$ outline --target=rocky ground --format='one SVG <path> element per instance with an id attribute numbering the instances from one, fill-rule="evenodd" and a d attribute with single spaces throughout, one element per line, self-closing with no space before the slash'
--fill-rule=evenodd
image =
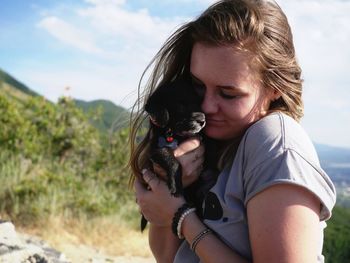
<path id="1" fill-rule="evenodd" d="M 10 222 L 0 221 L 0 263 L 90 263 L 102 263 L 106 262 L 111 263 L 155 263 L 155 260 L 151 258 L 146 258 L 131 256 L 109 256 L 94 248 L 83 245 L 66 244 L 64 248 L 65 254 L 51 247 L 44 241 L 34 236 L 16 232 L 14 225 Z"/>

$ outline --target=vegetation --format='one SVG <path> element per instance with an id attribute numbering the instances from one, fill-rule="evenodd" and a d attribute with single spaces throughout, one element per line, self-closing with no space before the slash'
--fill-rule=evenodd
<path id="1" fill-rule="evenodd" d="M 130 200 L 130 191 L 128 191 L 128 173 L 125 167 L 128 155 L 127 138 L 127 129 L 123 129 L 109 136 L 103 136 L 90 123 L 81 110 L 77 108 L 72 100 L 68 98 L 61 98 L 56 106 L 40 97 L 34 97 L 19 104 L 4 96 L 0 95 L 0 121 L 2 128 L 0 132 L 0 142 L 2 149 L 0 156 L 0 177 L 3 182 L 0 187 L 0 212 L 9 216 L 20 224 L 34 224 L 52 216 L 62 216 L 66 218 L 97 217 L 118 213 L 122 207 Z"/>
<path id="2" fill-rule="evenodd" d="M 108 133 L 112 132 L 121 128 L 126 128 L 129 116 L 129 112 L 125 110 L 125 109 L 121 107 L 116 105 L 110 101 L 104 100 L 96 100 L 87 102 L 80 100 L 73 100 L 78 108 L 82 109 L 84 113 L 88 114 L 90 117 L 90 121 L 93 126 L 98 128 L 102 133 Z M 100 113 L 97 116 L 96 113 Z"/>
<path id="3" fill-rule="evenodd" d="M 350 262 L 350 209 L 336 206 L 333 211 L 333 216 L 329 222 L 327 222 L 327 227 L 325 231 L 324 256 L 325 255 L 327 263 L 331 263 Z"/>

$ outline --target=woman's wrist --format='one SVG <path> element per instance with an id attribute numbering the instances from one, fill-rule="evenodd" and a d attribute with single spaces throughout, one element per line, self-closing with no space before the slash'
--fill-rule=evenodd
<path id="1" fill-rule="evenodd" d="M 191 207 L 188 203 L 184 203 L 183 205 L 179 207 L 177 211 L 175 213 L 172 220 L 172 231 L 174 235 L 180 239 L 183 239 L 184 237 L 182 234 L 182 223 L 187 216 L 191 213 L 195 212 L 197 208 Z"/>
<path id="2" fill-rule="evenodd" d="M 173 262 L 176 253 L 181 243 L 181 242 L 178 238 L 174 236 L 172 232 L 171 227 L 167 226 L 161 226 L 155 225 L 151 223 L 149 233 L 149 242 L 152 253 L 158 262 Z"/>
<path id="3" fill-rule="evenodd" d="M 190 244 L 192 243 L 197 235 L 206 229 L 207 229 L 207 226 L 200 220 L 196 214 L 197 213 L 190 213 L 189 215 L 185 217 L 182 223 L 182 233 L 185 238 L 188 242 Z"/>

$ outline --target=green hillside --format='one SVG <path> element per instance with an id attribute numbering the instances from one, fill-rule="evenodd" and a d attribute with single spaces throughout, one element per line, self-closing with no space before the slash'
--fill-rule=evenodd
<path id="1" fill-rule="evenodd" d="M 107 100 L 96 100 L 88 102 L 81 100 L 74 100 L 78 108 L 80 108 L 89 115 L 93 125 L 101 131 L 106 132 L 115 131 L 128 125 L 129 113 L 128 111 L 121 107 L 116 105 L 112 102 Z"/>
<path id="2" fill-rule="evenodd" d="M 10 94 L 15 97 L 20 98 L 24 98 L 27 96 L 40 96 L 40 95 L 29 88 L 21 82 L 16 79 L 1 69 L 0 70 L 0 92 Z"/>
<path id="3" fill-rule="evenodd" d="M 86 113 L 94 127 L 103 132 L 106 133 L 112 130 L 114 131 L 127 126 L 129 116 L 129 112 L 123 108 L 114 104 L 113 102 L 106 100 L 96 100 L 92 101 L 74 100 L 74 102 L 78 108 L 82 109 L 84 113 Z M 13 77 L 4 71 L 0 69 L 0 94 L 10 99 L 14 99 L 15 101 L 23 103 L 25 101 L 34 97 L 41 97 L 39 94 L 32 90 L 24 84 Z"/>
<path id="4" fill-rule="evenodd" d="M 335 206 L 332 217 L 327 223 L 327 227 L 325 231 L 324 254 L 326 258 L 326 263 L 333 263 L 350 262 L 350 209 L 344 208 L 339 206 Z"/>
<path id="5" fill-rule="evenodd" d="M 128 189 L 129 172 L 125 168 L 129 154 L 127 141 L 128 133 L 126 128 L 104 137 L 102 132 L 92 125 L 87 116 L 70 97 L 61 97 L 57 103 L 51 103 L 2 71 L 0 83 L 0 181 L 0 218 L 7 218 L 19 225 L 35 225 L 46 224 L 45 220 L 55 216 L 66 220 L 102 217 L 117 214 L 131 198 L 132 193 Z M 94 108 L 87 102 L 87 109 Z M 113 112 L 113 108 L 106 113 Z"/>

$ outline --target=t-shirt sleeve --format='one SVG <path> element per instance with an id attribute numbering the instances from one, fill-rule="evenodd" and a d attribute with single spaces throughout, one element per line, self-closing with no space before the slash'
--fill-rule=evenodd
<path id="1" fill-rule="evenodd" d="M 335 189 L 330 179 L 317 163 L 314 164 L 307 160 L 297 152 L 291 149 L 286 149 L 274 156 L 270 156 L 256 166 L 249 170 L 244 174 L 243 179 L 245 194 L 245 198 L 244 202 L 246 206 L 250 199 L 258 193 L 271 186 L 278 184 L 291 184 L 303 187 L 310 191 L 316 196 L 318 197 L 322 205 L 320 216 L 320 220 L 326 220 L 330 218 L 332 209 L 335 203 Z"/>

